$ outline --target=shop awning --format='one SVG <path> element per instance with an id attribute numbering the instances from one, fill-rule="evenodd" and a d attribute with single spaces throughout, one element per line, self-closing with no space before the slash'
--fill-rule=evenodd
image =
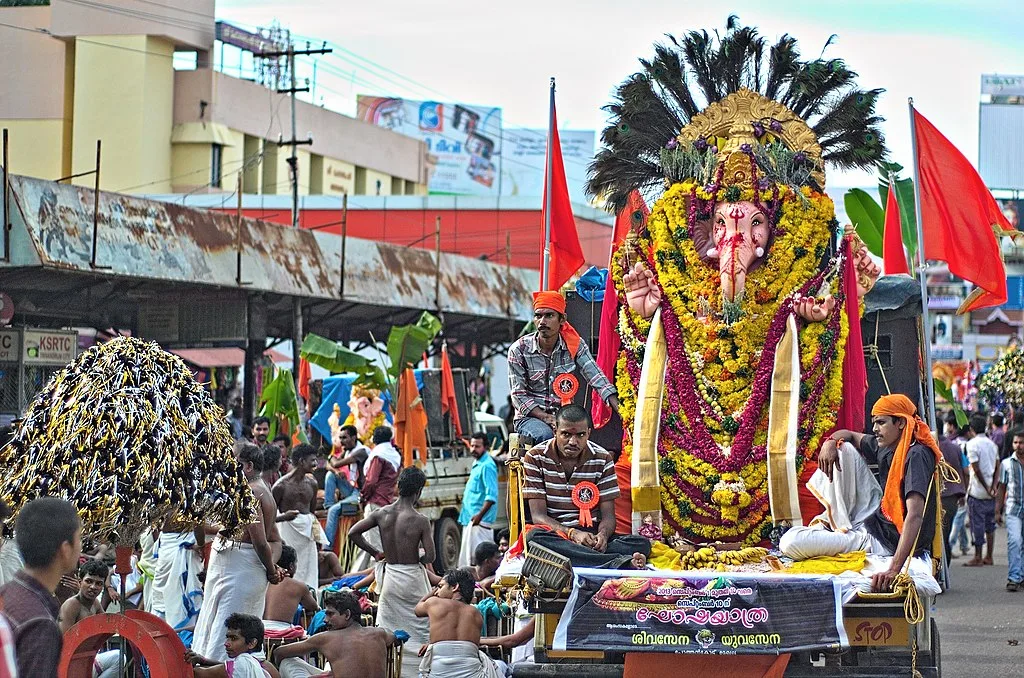
<path id="1" fill-rule="evenodd" d="M 205 348 L 171 349 L 169 350 L 194 366 L 206 368 L 229 367 L 241 367 L 244 362 L 245 353 L 243 349 L 235 347 L 224 347 L 220 348 Z M 293 359 L 274 349 L 269 349 L 263 353 L 275 363 L 290 363 Z"/>

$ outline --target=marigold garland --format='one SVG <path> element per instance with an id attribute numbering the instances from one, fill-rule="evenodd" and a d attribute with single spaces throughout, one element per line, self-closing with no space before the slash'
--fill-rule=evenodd
<path id="1" fill-rule="evenodd" d="M 755 544 L 765 541 L 770 528 L 765 447 L 767 439 L 767 409 L 774 352 L 792 309 L 794 295 L 816 295 L 832 262 L 822 263 L 834 226 L 834 206 L 826 195 L 802 188 L 799 195 L 788 187 L 772 186 L 765 190 L 740 192 L 738 199 L 769 204 L 776 218 L 774 240 L 763 265 L 747 275 L 740 317 L 729 326 L 721 322 L 722 305 L 719 271 L 702 261 L 690 236 L 698 200 L 725 200 L 725 188 L 714 193 L 690 180 L 672 185 L 655 205 L 636 246 L 654 270 L 663 294 L 663 317 L 670 356 L 659 444 L 663 508 L 668 530 L 698 541 L 725 539 Z M 800 323 L 801 400 L 799 466 L 817 450 L 822 436 L 833 427 L 842 395 L 842 364 L 849 328 L 843 309 L 841 274 L 824 285 L 837 301 L 835 309 L 822 323 Z M 618 328 L 624 345 L 617 366 L 616 381 L 625 422 L 633 419 L 645 340 L 650 324 L 623 304 Z M 623 290 L 624 263 L 616 256 L 611 271 L 618 289 Z M 628 459 L 632 446 L 627 435 L 622 450 Z"/>

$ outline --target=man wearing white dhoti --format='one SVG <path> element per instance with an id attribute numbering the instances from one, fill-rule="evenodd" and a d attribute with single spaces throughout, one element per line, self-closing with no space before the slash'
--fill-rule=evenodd
<path id="1" fill-rule="evenodd" d="M 348 536 L 356 546 L 373 555 L 378 562 L 375 571 L 379 597 L 376 625 L 391 631 L 405 630 L 410 636 L 403 649 L 402 676 L 416 676 L 417 650 L 429 638 L 429 625 L 426 619 L 418 618 L 414 611 L 417 604 L 430 590 L 430 583 L 424 565 L 433 561 L 435 552 L 430 521 L 414 509 L 426 481 L 424 473 L 416 466 L 403 469 L 398 481 L 399 500 L 375 512 L 352 527 Z M 364 533 L 375 527 L 380 529 L 383 550 L 375 550 L 364 537 Z"/>
<path id="2" fill-rule="evenodd" d="M 263 457 L 261 449 L 251 444 L 236 446 L 236 454 L 241 464 L 250 489 L 260 504 L 259 521 L 246 528 L 240 541 L 229 540 L 222 534 L 215 539 L 207 573 L 203 604 L 196 625 L 193 642 L 193 651 L 203 657 L 222 662 L 228 659 L 224 644 L 224 629 L 227 618 L 236 612 L 262 618 L 268 584 L 279 582 L 281 576 L 268 541 L 268 533 L 273 526 L 277 511 L 273 497 L 260 478 Z"/>
<path id="3" fill-rule="evenodd" d="M 297 560 L 295 579 L 316 590 L 319 584 L 318 558 L 317 554 L 320 548 L 318 543 L 320 531 L 314 525 L 316 519 L 314 515 L 318 485 L 312 474 L 316 466 L 317 450 L 308 444 L 300 444 L 293 449 L 291 457 L 293 469 L 275 483 L 272 491 L 280 513 L 276 518 L 282 541 L 296 550 Z"/>
<path id="4" fill-rule="evenodd" d="M 195 627 L 203 603 L 203 589 L 198 577 L 203 568 L 203 559 L 195 548 L 196 540 L 193 531 L 174 532 L 164 531 L 159 536 L 156 547 L 156 566 L 153 586 L 151 611 L 162 618 L 176 631 L 191 629 Z"/>
<path id="5" fill-rule="evenodd" d="M 470 451 L 475 460 L 463 496 L 459 522 L 462 527 L 462 539 L 458 567 L 467 567 L 478 563 L 472 562 L 477 546 L 483 543 L 493 541 L 493 524 L 497 516 L 498 482 L 498 473 L 496 464 L 487 451 L 485 433 L 474 433 L 471 439 Z"/>
<path id="6" fill-rule="evenodd" d="M 393 433 L 392 428 L 381 426 L 374 430 L 372 438 L 374 445 L 364 466 L 365 478 L 361 494 L 361 500 L 364 506 L 362 518 L 367 519 L 376 511 L 391 504 L 395 498 L 395 485 L 402 462 L 401 453 L 392 445 Z M 382 543 L 380 533 L 377 527 L 373 527 L 362 536 L 372 548 L 366 551 L 360 551 L 351 567 L 352 571 L 360 571 L 369 567 L 372 563 L 372 554 L 381 550 Z"/>
<path id="7" fill-rule="evenodd" d="M 419 674 L 421 678 L 498 678 L 501 674 L 492 660 L 479 649 L 483 620 L 481 613 L 472 603 L 475 581 L 470 571 L 464 568 L 446 573 L 437 589 L 428 594 L 416 606 L 415 615 L 429 619 L 430 632 L 429 637 L 430 642 L 419 664 Z"/>

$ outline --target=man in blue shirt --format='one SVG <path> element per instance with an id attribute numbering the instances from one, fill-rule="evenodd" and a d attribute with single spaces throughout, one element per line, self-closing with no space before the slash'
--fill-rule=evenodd
<path id="1" fill-rule="evenodd" d="M 480 543 L 494 540 L 492 527 L 497 515 L 498 481 L 497 466 L 487 451 L 485 434 L 475 432 L 471 439 L 470 451 L 475 459 L 464 494 L 459 521 L 462 526 L 462 539 L 459 560 L 459 567 L 469 567 L 476 548 Z"/>

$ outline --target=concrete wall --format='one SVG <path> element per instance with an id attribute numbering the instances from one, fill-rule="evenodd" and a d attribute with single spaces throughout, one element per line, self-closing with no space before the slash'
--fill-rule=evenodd
<path id="1" fill-rule="evenodd" d="M 165 39 L 142 36 L 99 36 L 86 39 L 75 38 L 74 100 L 72 151 L 71 165 L 74 174 L 94 168 L 97 138 L 103 141 L 101 188 L 115 191 L 171 190 L 171 142 L 173 82 L 172 58 L 173 45 Z M 83 185 L 92 185 L 92 177 L 83 177 L 75 181 Z"/>
<path id="2" fill-rule="evenodd" d="M 100 2 L 85 3 L 66 0 L 51 0 L 52 22 L 50 29 L 54 35 L 64 37 L 84 36 L 139 35 L 163 36 L 173 45 L 183 49 L 211 50 L 214 42 L 214 10 L 215 0 L 178 0 L 159 2 L 148 0 L 104 0 Z"/>
<path id="3" fill-rule="evenodd" d="M 207 100 L 206 118 L 247 134 L 276 141 L 280 137 L 291 138 L 290 105 L 281 96 L 260 85 L 206 69 L 175 72 L 174 124 L 199 121 L 200 100 Z M 310 153 L 338 159 L 388 175 L 424 184 L 426 146 L 418 140 L 300 101 L 297 105 L 297 128 L 300 138 L 311 132 L 315 143 L 306 148 Z"/>

